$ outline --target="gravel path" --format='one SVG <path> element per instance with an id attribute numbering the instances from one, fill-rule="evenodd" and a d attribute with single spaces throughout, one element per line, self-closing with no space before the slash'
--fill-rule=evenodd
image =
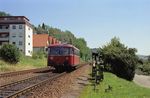
<path id="1" fill-rule="evenodd" d="M 133 81 L 137 84 L 144 87 L 150 88 L 150 76 L 140 75 L 135 74 L 134 80 Z"/>
<path id="2" fill-rule="evenodd" d="M 75 81 L 71 83 L 73 84 L 71 84 L 69 89 L 68 92 L 64 93 L 61 97 L 62 98 L 78 98 L 81 92 L 86 85 L 89 85 L 88 79 L 89 77 L 88 72 L 89 74 L 89 70 L 86 70 L 86 71 L 78 76 L 79 77 L 73 80 Z"/>

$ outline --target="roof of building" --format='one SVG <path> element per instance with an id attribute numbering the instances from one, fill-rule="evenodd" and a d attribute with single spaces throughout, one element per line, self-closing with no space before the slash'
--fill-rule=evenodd
<path id="1" fill-rule="evenodd" d="M 31 27 L 32 29 L 32 24 L 29 23 L 29 19 L 27 17 L 23 16 L 0 16 L 0 24 L 25 24 Z"/>
<path id="2" fill-rule="evenodd" d="M 27 17 L 23 16 L 0 16 L 0 18 L 24 18 L 29 21 L 29 19 Z"/>
<path id="3" fill-rule="evenodd" d="M 49 38 L 48 34 L 33 34 L 33 47 L 44 47 L 48 46 L 48 36 Z"/>

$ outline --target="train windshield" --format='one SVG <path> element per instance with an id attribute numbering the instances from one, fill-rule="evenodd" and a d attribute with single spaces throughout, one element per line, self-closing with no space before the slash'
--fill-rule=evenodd
<path id="1" fill-rule="evenodd" d="M 49 55 L 69 55 L 70 53 L 70 48 L 64 47 L 51 47 L 49 50 Z"/>

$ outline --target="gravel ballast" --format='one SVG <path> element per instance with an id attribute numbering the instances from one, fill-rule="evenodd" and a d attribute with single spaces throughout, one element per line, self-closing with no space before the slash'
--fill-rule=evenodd
<path id="1" fill-rule="evenodd" d="M 79 69 L 78 69 L 73 72 L 69 73 L 64 76 L 60 77 L 60 78 L 46 84 L 40 87 L 35 90 L 32 91 L 26 95 L 26 97 L 31 98 L 75 98 L 79 96 L 84 86 L 88 85 L 88 79 L 89 75 L 88 77 L 90 66 L 88 65 L 83 67 Z"/>

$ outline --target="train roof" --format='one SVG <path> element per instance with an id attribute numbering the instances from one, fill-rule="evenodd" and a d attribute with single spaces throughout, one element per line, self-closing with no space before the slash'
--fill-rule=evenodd
<path id="1" fill-rule="evenodd" d="M 60 47 L 58 46 L 65 47 L 72 47 L 77 50 L 80 50 L 74 46 L 70 44 L 51 44 L 53 45 L 49 45 L 49 47 L 58 47 L 56 46 Z"/>

